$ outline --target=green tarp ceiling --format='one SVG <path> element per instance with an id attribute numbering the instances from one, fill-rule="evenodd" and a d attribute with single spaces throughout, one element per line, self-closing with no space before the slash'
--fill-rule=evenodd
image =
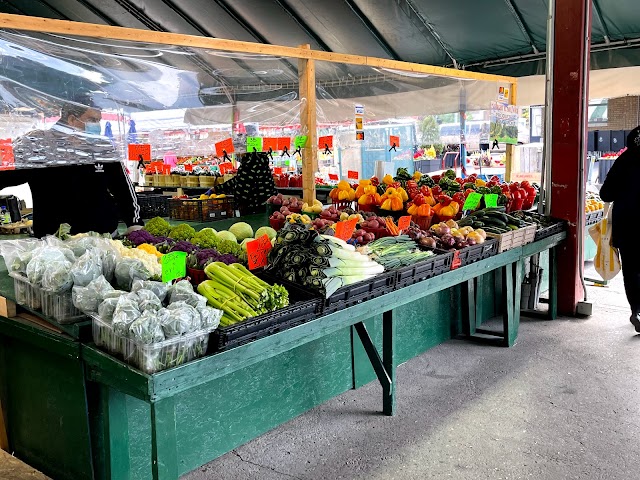
<path id="1" fill-rule="evenodd" d="M 547 1 L 540 0 L 321 0 L 0 0 L 0 11 L 4 12 L 88 22 L 284 45 L 311 44 L 315 49 L 388 58 L 428 64 L 452 66 L 487 72 L 521 76 L 543 73 L 546 36 Z M 593 29 L 592 36 L 594 48 L 592 63 L 594 69 L 640 65 L 640 26 L 640 10 L 637 0 L 594 0 Z"/>

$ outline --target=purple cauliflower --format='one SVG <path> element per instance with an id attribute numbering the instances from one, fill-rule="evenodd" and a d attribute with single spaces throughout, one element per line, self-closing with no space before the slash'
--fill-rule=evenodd
<path id="1" fill-rule="evenodd" d="M 128 234 L 127 239 L 135 246 L 137 246 L 145 243 L 152 244 L 158 243 L 157 239 L 147 231 L 143 229 L 139 229 L 141 230 L 136 230 Z"/>
<path id="2" fill-rule="evenodd" d="M 171 247 L 170 252 L 178 251 L 185 252 L 189 254 L 194 252 L 198 250 L 198 247 L 194 245 L 190 242 L 185 240 L 180 240 L 182 241 L 178 241 Z"/>

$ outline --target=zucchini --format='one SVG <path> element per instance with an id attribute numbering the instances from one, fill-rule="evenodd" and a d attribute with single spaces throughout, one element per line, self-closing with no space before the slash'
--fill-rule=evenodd
<path id="1" fill-rule="evenodd" d="M 491 218 L 497 219 L 501 221 L 506 224 L 507 223 L 509 223 L 509 219 L 507 215 L 503 213 L 499 212 L 491 211 L 493 212 L 488 212 L 487 215 Z"/>
<path id="2" fill-rule="evenodd" d="M 506 233 L 503 229 L 501 229 L 489 226 L 485 226 L 484 230 L 488 233 L 491 233 L 499 235 Z"/>
<path id="3" fill-rule="evenodd" d="M 468 215 L 470 217 L 478 217 L 476 218 L 482 217 L 486 214 L 485 213 L 483 210 L 478 210 L 474 212 L 473 212 Z"/>
<path id="4" fill-rule="evenodd" d="M 508 228 L 513 231 L 513 230 L 517 230 L 520 228 L 517 226 L 512 224 L 508 224 L 507 227 Z"/>
<path id="5" fill-rule="evenodd" d="M 502 228 L 504 229 L 507 228 L 507 224 L 499 219 L 487 216 L 488 217 L 483 218 L 483 223 L 488 226 L 492 226 Z"/>
<path id="6" fill-rule="evenodd" d="M 499 206 L 497 207 L 487 207 L 483 210 L 486 212 L 496 211 L 501 212 L 506 212 L 506 207 L 504 206 Z"/>
<path id="7" fill-rule="evenodd" d="M 475 221 L 471 226 L 475 229 L 482 228 L 485 226 L 484 222 L 479 221 Z"/>

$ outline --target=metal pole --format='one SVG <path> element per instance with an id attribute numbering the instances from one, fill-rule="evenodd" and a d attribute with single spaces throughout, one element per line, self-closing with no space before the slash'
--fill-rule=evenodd
<path id="1" fill-rule="evenodd" d="M 547 23 L 546 73 L 545 96 L 545 121 L 544 130 L 542 170 L 541 181 L 541 193 L 538 208 L 538 212 L 550 215 L 551 209 L 551 177 L 552 143 L 552 121 L 553 99 L 553 92 L 555 25 L 555 0 L 549 0 L 549 5 Z"/>

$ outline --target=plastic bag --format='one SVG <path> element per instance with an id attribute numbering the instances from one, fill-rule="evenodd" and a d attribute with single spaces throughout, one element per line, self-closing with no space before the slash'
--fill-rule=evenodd
<path id="1" fill-rule="evenodd" d="M 147 310 L 129 326 L 129 337 L 137 343 L 145 344 L 148 345 L 158 343 L 166 339 L 164 333 L 160 320 L 156 315 L 156 311 Z"/>
<path id="2" fill-rule="evenodd" d="M 126 336 L 129 326 L 142 315 L 138 307 L 137 295 L 133 294 L 127 294 L 129 295 L 124 295 L 119 298 L 113 315 L 112 323 L 115 333 L 122 336 Z"/>
<path id="3" fill-rule="evenodd" d="M 152 291 L 158 298 L 162 303 L 166 297 L 169 290 L 169 285 L 165 283 L 148 280 L 149 281 L 139 280 L 133 280 L 131 292 L 136 292 L 143 289 Z"/>
<path id="4" fill-rule="evenodd" d="M 111 324 L 113 320 L 113 316 L 119 300 L 119 297 L 114 297 L 110 298 L 107 298 L 103 300 L 98 307 L 98 314 L 102 321 L 106 323 Z"/>
<path id="5" fill-rule="evenodd" d="M 26 273 L 27 265 L 31 259 L 35 250 L 41 245 L 41 241 L 37 239 L 22 239 L 18 240 L 8 240 L 0 242 L 0 254 L 4 259 L 7 268 L 9 272 Z"/>
<path id="6" fill-rule="evenodd" d="M 60 293 L 65 292 L 71 289 L 73 285 L 73 277 L 72 273 L 73 265 L 71 262 L 65 260 L 63 261 L 55 261 L 47 264 L 41 279 L 41 284 L 43 289 L 49 292 L 53 292 Z"/>
<path id="7" fill-rule="evenodd" d="M 172 304 L 176 302 L 184 302 L 193 307 L 201 307 L 205 306 L 207 302 L 206 298 L 194 292 L 193 287 L 189 281 L 181 280 L 169 288 L 169 303 Z"/>
<path id="8" fill-rule="evenodd" d="M 103 277 L 102 254 L 95 248 L 88 248 L 76 262 L 73 267 L 72 272 L 74 285 L 77 286 L 84 287 L 99 277 Z"/>
<path id="9" fill-rule="evenodd" d="M 120 258 L 120 255 L 110 242 L 103 240 L 103 246 L 99 248 L 102 256 L 102 273 L 106 280 L 110 282 L 113 280 L 115 271 L 116 265 Z"/>
<path id="10" fill-rule="evenodd" d="M 45 244 L 34 251 L 32 257 L 27 265 L 26 272 L 27 277 L 30 282 L 35 285 L 41 285 L 45 272 L 51 265 L 57 262 L 67 262 L 71 264 L 76 261 L 72 251 L 68 249 L 57 247 L 53 247 Z"/>
<path id="11" fill-rule="evenodd" d="M 621 270 L 621 266 L 619 250 L 611 245 L 612 229 L 612 209 L 610 203 L 605 203 L 604 208 L 604 218 L 598 223 L 589 228 L 589 233 L 597 246 L 597 252 L 594 261 L 594 266 L 599 275 L 605 280 L 612 280 Z"/>
<path id="12" fill-rule="evenodd" d="M 72 292 L 72 298 L 74 306 L 84 313 L 87 314 L 98 312 L 98 308 L 106 295 L 114 290 L 112 286 L 107 282 L 105 278 L 101 275 L 87 286 L 86 287 L 74 286 Z"/>
<path id="13" fill-rule="evenodd" d="M 220 321 L 224 311 L 207 306 L 202 306 L 200 307 L 195 307 L 200 314 L 201 320 L 201 328 L 210 328 L 214 329 L 218 327 Z"/>
<path id="14" fill-rule="evenodd" d="M 139 304 L 139 308 L 141 312 L 145 312 L 149 310 L 154 312 L 159 310 L 162 308 L 162 304 L 158 297 L 150 290 L 142 289 L 135 292 L 138 296 L 140 300 Z"/>
<path id="15" fill-rule="evenodd" d="M 200 329 L 201 323 L 200 313 L 193 307 L 183 302 L 179 302 L 170 304 L 167 308 L 169 315 L 162 318 L 162 327 L 167 338 L 184 335 Z"/>
<path id="16" fill-rule="evenodd" d="M 133 283 L 136 279 L 144 280 L 148 280 L 151 274 L 140 260 L 131 258 L 123 258 L 117 262 L 115 270 L 115 278 L 117 286 L 125 290 L 130 291 Z"/>

